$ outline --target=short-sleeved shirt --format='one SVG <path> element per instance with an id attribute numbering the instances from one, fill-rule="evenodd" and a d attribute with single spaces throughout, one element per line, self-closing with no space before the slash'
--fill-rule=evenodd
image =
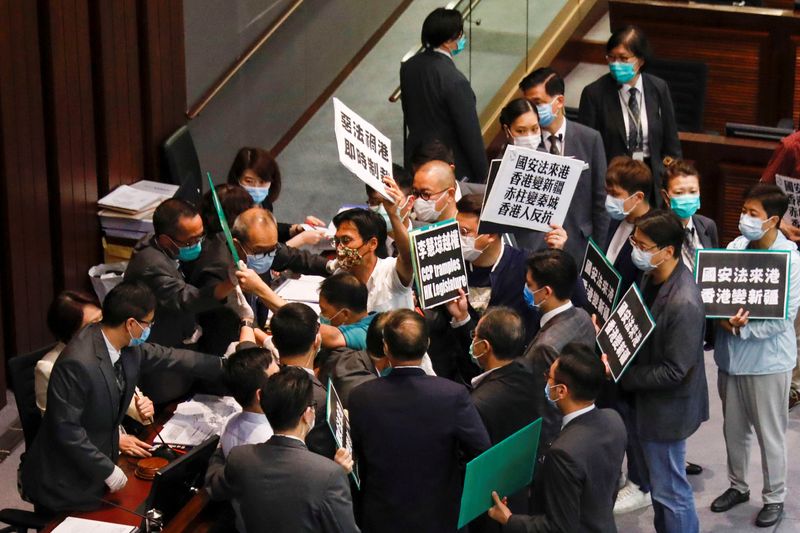
<path id="1" fill-rule="evenodd" d="M 367 283 L 368 295 L 368 302 L 367 311 L 372 312 L 383 312 L 403 308 L 413 309 L 413 299 L 411 287 L 402 284 L 396 271 L 396 258 L 378 258 L 372 273 Z"/>
<path id="2" fill-rule="evenodd" d="M 375 317 L 377 313 L 370 313 L 363 318 L 355 323 L 338 326 L 338 328 L 345 340 L 346 346 L 354 350 L 366 350 L 366 341 L 367 331 L 372 321 Z"/>

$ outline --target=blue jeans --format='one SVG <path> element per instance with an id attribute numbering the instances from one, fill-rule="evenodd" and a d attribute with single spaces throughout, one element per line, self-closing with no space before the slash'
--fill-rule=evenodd
<path id="1" fill-rule="evenodd" d="M 695 507 L 693 492 L 685 474 L 685 455 L 686 443 L 685 439 L 676 441 L 651 441 L 639 439 L 646 463 L 655 515 L 654 522 L 655 530 L 659 533 L 698 533 L 699 523 Z"/>
<path id="2" fill-rule="evenodd" d="M 636 484 L 643 493 L 649 493 L 651 489 L 647 474 L 647 469 L 643 453 L 636 428 L 636 412 L 631 399 L 620 397 L 616 401 L 613 407 L 620 415 L 625 425 L 628 437 L 626 446 L 627 466 L 627 476 L 628 480 Z"/>

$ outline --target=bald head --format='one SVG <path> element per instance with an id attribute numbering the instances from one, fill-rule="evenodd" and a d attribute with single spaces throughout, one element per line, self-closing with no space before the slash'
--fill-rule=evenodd
<path id="1" fill-rule="evenodd" d="M 450 188 L 454 188 L 456 184 L 456 178 L 452 167 L 443 161 L 436 160 L 432 160 L 419 167 L 414 176 L 414 187 L 420 191 L 424 191 L 424 186 L 434 187 L 435 188 L 426 192 L 434 192 Z"/>
<path id="2" fill-rule="evenodd" d="M 232 236 L 244 247 L 247 254 L 252 255 L 272 251 L 277 244 L 277 224 L 273 214 L 269 211 L 260 207 L 253 207 L 241 213 L 236 219 L 231 230 Z"/>
<path id="3" fill-rule="evenodd" d="M 426 222 L 435 222 L 452 218 L 456 216 L 455 200 L 456 190 L 456 179 L 453 169 L 443 161 L 433 160 L 422 165 L 415 173 L 413 185 L 415 199 L 414 208 L 418 220 Z M 431 203 L 433 205 L 424 206 Z"/>

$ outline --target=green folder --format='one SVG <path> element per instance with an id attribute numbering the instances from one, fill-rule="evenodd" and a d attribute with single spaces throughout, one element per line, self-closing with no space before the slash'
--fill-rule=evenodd
<path id="1" fill-rule="evenodd" d="M 515 493 L 532 482 L 541 428 L 541 417 L 530 424 L 489 449 L 468 463 L 466 467 L 466 473 L 462 495 L 458 525 L 461 528 L 493 506 L 492 491 L 496 491 L 501 498 Z"/>

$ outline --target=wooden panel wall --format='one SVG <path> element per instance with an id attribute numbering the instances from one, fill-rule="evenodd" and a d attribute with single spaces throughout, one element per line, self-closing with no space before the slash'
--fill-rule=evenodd
<path id="1" fill-rule="evenodd" d="M 52 0 L 30 1 L 0 0 L 0 111 L 0 240 L 5 246 L 0 261 L 0 355 L 3 361 L 9 356 L 42 347 L 52 340 L 45 324 L 46 310 L 55 293 L 65 288 L 89 288 L 88 267 L 101 261 L 100 234 L 96 213 L 97 198 L 116 186 L 143 178 L 160 179 L 159 147 L 169 134 L 184 123 L 183 113 L 186 108 L 182 0 L 116 0 L 107 3 L 88 0 Z M 0 369 L 0 403 L 4 402 L 5 377 Z"/>

